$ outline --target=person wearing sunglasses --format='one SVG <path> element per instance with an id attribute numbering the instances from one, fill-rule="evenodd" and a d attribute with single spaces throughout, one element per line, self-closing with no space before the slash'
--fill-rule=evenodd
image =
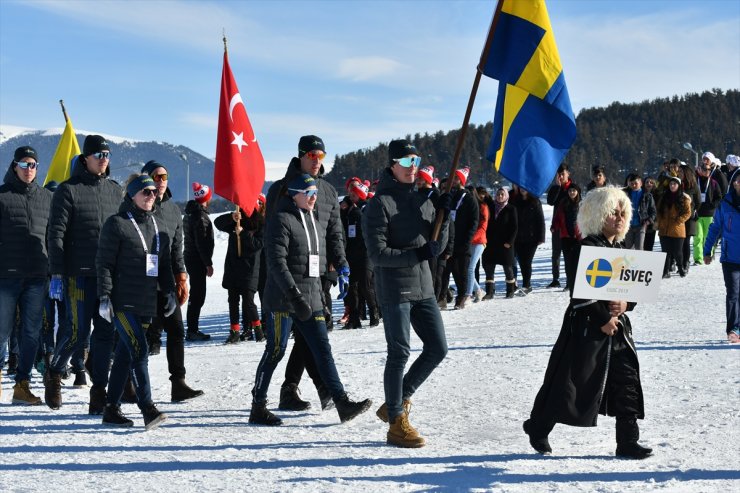
<path id="1" fill-rule="evenodd" d="M 306 174 L 314 178 L 317 194 L 315 205 L 316 217 L 321 229 L 325 233 L 326 255 L 320 257 L 319 267 L 322 284 L 326 286 L 331 282 L 330 278 L 336 275 L 341 281 L 348 281 L 349 269 L 345 253 L 345 246 L 337 190 L 324 177 L 323 161 L 326 156 L 325 145 L 322 139 L 315 135 L 305 135 L 300 138 L 298 144 L 298 156 L 291 159 L 284 177 L 276 182 L 269 188 L 266 199 L 266 223 L 269 223 L 281 199 L 288 191 L 288 184 L 297 177 Z M 310 351 L 300 332 L 296 332 L 293 347 L 286 366 L 285 379 L 282 385 L 279 409 L 287 411 L 300 411 L 310 408 L 310 402 L 300 399 L 299 385 L 305 369 L 316 388 L 323 410 L 333 407 L 331 396 L 323 383 L 312 359 Z M 331 318 L 332 298 L 326 295 L 322 296 L 325 316 Z"/>
<path id="2" fill-rule="evenodd" d="M 418 150 L 408 140 L 394 140 L 389 143 L 389 166 L 382 172 L 376 195 L 368 203 L 363 212 L 362 228 L 369 256 L 374 268 L 376 291 L 380 305 L 388 351 L 384 374 L 385 403 L 375 413 L 383 421 L 389 423 L 387 443 L 398 447 L 417 448 L 425 445 L 425 440 L 409 422 L 410 399 L 447 354 L 447 343 L 442 319 L 435 297 L 429 261 L 443 252 L 448 240 L 448 225 L 451 200 L 449 193 L 440 196 L 436 205 L 426 196 L 415 192 L 414 183 L 421 161 Z M 412 327 L 424 345 L 421 352 L 404 376 L 404 370 L 410 354 L 410 331 Z M 437 241 L 432 236 L 437 214 L 445 214 Z"/>
<path id="3" fill-rule="evenodd" d="M 84 141 L 82 154 L 72 159 L 71 178 L 59 185 L 53 196 L 48 233 L 49 262 L 51 276 L 49 298 L 66 302 L 67 321 L 58 337 L 54 355 L 45 376 L 45 402 L 52 410 L 62 407 L 61 379 L 69 361 L 76 375 L 75 382 L 85 383 L 85 365 L 90 368 L 91 380 L 89 414 L 100 415 L 104 411 L 110 361 L 114 340 L 114 326 L 98 314 L 97 279 L 95 261 L 101 228 L 107 219 L 118 212 L 123 193 L 121 186 L 109 178 L 111 151 L 108 141 L 102 135 L 88 135 Z M 89 339 L 91 348 L 85 363 L 82 356 Z"/>
<path id="4" fill-rule="evenodd" d="M 51 192 L 39 186 L 37 181 L 38 157 L 36 150 L 28 145 L 17 148 L 0 187 L 0 241 L 2 248 L 0 259 L 0 347 L 6 349 L 11 331 L 16 324 L 16 309 L 19 308 L 18 358 L 12 402 L 16 404 L 37 405 L 42 403 L 41 399 L 32 393 L 30 386 L 31 374 L 42 330 L 42 315 L 46 299 L 48 268 L 48 257 L 46 245 L 46 234 L 51 202 Z"/>
<path id="5" fill-rule="evenodd" d="M 340 380 L 332 354 L 323 313 L 322 286 L 320 276 L 321 257 L 326 257 L 326 234 L 318 220 L 315 210 L 320 191 L 317 186 L 317 181 L 310 174 L 300 174 L 286 183 L 286 193 L 279 202 L 267 223 L 265 237 L 265 248 L 269 253 L 267 257 L 267 276 L 263 309 L 267 319 L 265 330 L 266 346 L 256 372 L 249 423 L 270 426 L 282 425 L 282 421 L 266 408 L 268 388 L 275 368 L 284 355 L 292 327 L 296 341 L 300 335 L 307 345 L 322 382 L 330 393 L 341 422 L 346 422 L 365 412 L 373 403 L 368 399 L 356 402 L 349 399 Z"/>
<path id="6" fill-rule="evenodd" d="M 719 160 L 710 152 L 705 152 L 702 157 L 702 163 L 700 163 L 696 173 L 697 183 L 701 198 L 701 202 L 697 209 L 697 227 L 693 242 L 693 251 L 694 265 L 703 265 L 703 260 L 704 245 L 708 232 L 709 228 L 712 223 L 715 212 L 721 201 L 723 196 L 723 188 L 720 184 L 713 176 L 715 165 Z M 711 254 L 714 255 L 713 248 Z"/>
<path id="7" fill-rule="evenodd" d="M 158 316 L 158 289 L 162 290 L 165 301 L 164 316 L 169 318 L 178 306 L 175 291 L 175 282 L 171 265 L 171 239 L 167 228 L 157 216 L 157 191 L 154 180 L 148 174 L 134 174 L 127 179 L 126 192 L 118 213 L 108 218 L 101 231 L 96 260 L 96 269 L 98 277 L 97 296 L 99 300 L 99 316 L 114 325 L 119 337 L 111 370 L 107 397 L 102 419 L 103 425 L 118 427 L 131 427 L 134 423 L 120 412 L 120 404 L 126 382 L 130 378 L 134 385 L 138 405 L 142 413 L 147 431 L 156 428 L 167 417 L 156 408 L 152 399 L 148 363 L 148 349 L 146 331 L 153 318 Z"/>
<path id="8" fill-rule="evenodd" d="M 171 384 L 171 400 L 176 403 L 203 395 L 204 391 L 191 389 L 185 382 L 186 370 L 184 362 L 184 326 L 180 306 L 186 301 L 188 294 L 187 274 L 183 254 L 183 223 L 180 208 L 173 202 L 171 192 L 168 187 L 169 177 L 167 167 L 154 160 L 149 160 L 140 171 L 153 179 L 157 194 L 156 199 L 157 206 L 154 213 L 161 230 L 169 236 L 171 249 L 170 253 L 171 267 L 176 281 L 178 304 L 170 316 L 165 316 L 166 297 L 164 291 L 157 290 L 157 314 L 146 332 L 150 355 L 159 353 L 161 346 L 161 334 L 163 330 L 167 333 L 166 354 Z"/>

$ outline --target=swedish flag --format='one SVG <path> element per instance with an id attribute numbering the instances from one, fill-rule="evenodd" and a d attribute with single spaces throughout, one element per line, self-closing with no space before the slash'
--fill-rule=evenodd
<path id="1" fill-rule="evenodd" d="M 493 126 L 494 131 L 487 155 L 501 175 L 537 196 L 545 191 L 576 137 L 575 121 L 558 52 L 544 0 L 500 0 L 502 4 L 488 55 L 480 64 L 483 74 L 500 81 Z"/>

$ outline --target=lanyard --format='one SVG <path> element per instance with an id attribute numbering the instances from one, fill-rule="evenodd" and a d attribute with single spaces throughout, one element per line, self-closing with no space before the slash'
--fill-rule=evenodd
<path id="1" fill-rule="evenodd" d="M 141 231 L 133 216 L 130 211 L 126 213 L 133 224 L 141 240 L 145 253 L 148 254 L 149 252 L 145 240 Z M 156 249 L 155 254 L 158 254 L 160 248 L 158 227 L 156 221 L 152 214 L 151 218 L 154 226 L 155 232 L 155 237 Z"/>
<path id="2" fill-rule="evenodd" d="M 311 218 L 311 220 L 315 234 L 316 240 L 316 254 L 320 254 L 319 245 L 319 237 L 314 218 L 312 211 L 308 211 Z M 311 245 L 310 236 L 304 216 L 303 212 L 299 210 L 299 215 L 300 215 L 307 238 L 307 242 L 309 249 L 309 255 L 311 252 Z"/>
<path id="3" fill-rule="evenodd" d="M 459 200 L 456 205 L 455 210 L 456 211 L 458 210 L 467 192 L 463 192 Z"/>
<path id="4" fill-rule="evenodd" d="M 431 189 L 428 194 L 427 197 L 427 198 L 431 198 L 434 192 L 434 189 Z"/>

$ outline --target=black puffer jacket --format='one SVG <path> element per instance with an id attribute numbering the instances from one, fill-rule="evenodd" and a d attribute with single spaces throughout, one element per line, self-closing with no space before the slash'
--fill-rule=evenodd
<path id="1" fill-rule="evenodd" d="M 185 263 L 194 266 L 201 265 L 205 267 L 212 266 L 212 257 L 215 244 L 214 237 L 213 226 L 206 210 L 201 204 L 194 200 L 191 200 L 186 203 L 185 216 L 183 221 L 184 243 L 184 257 Z"/>
<path id="2" fill-rule="evenodd" d="M 272 312 L 285 311 L 295 313 L 294 308 L 290 301 L 290 290 L 297 287 L 314 312 L 323 310 L 321 277 L 309 277 L 309 255 L 318 253 L 319 257 L 326 257 L 326 233 L 318 219 L 311 220 L 310 213 L 299 209 L 289 197 L 283 197 L 278 203 L 275 210 L 266 223 L 265 244 L 267 268 L 267 276 L 263 301 L 265 310 Z M 317 253 L 316 249 L 317 234 L 319 246 Z M 310 246 L 307 237 L 307 231 L 310 237 Z M 303 226 L 302 215 L 307 228 Z"/>
<path id="3" fill-rule="evenodd" d="M 241 256 L 238 256 L 237 237 L 235 230 L 236 223 L 232 216 L 232 212 L 226 213 L 216 218 L 214 224 L 216 228 L 229 234 L 227 253 L 225 258 L 222 285 L 225 289 L 246 290 L 257 292 L 259 276 L 261 252 L 263 248 L 263 226 L 261 222 L 252 222 L 242 210 L 242 217 L 240 221 L 242 230 L 239 236 L 241 241 Z"/>
<path id="4" fill-rule="evenodd" d="M 170 237 L 171 245 L 171 260 L 173 273 L 176 274 L 186 272 L 183 253 L 183 224 L 182 215 L 179 208 L 171 199 L 172 195 L 168 188 L 155 210 L 155 215 L 161 232 L 165 232 Z"/>
<path id="5" fill-rule="evenodd" d="M 490 200 L 489 204 L 490 215 L 486 233 L 487 241 L 487 246 L 483 253 L 482 258 L 484 264 L 513 265 L 514 261 L 515 242 L 518 235 L 518 224 L 517 211 L 511 204 L 507 204 L 499 213 L 496 218 L 495 213 L 494 202 Z M 509 249 L 504 246 L 505 243 L 509 244 Z"/>
<path id="6" fill-rule="evenodd" d="M 477 229 L 479 220 L 480 208 L 477 200 L 469 190 L 463 188 L 453 193 L 452 200 L 452 205 L 454 218 L 455 234 L 455 243 L 453 247 L 453 251 L 456 255 L 469 253 L 473 237 Z"/>
<path id="7" fill-rule="evenodd" d="M 48 234 L 50 274 L 56 275 L 95 277 L 96 273 L 95 261 L 101 228 L 108 218 L 117 213 L 123 197 L 123 190 L 119 184 L 108 178 L 110 167 L 106 169 L 106 176 L 100 176 L 89 173 L 79 156 L 74 159 L 72 173 L 70 179 L 62 183 L 53 194 Z"/>
<path id="8" fill-rule="evenodd" d="M 322 227 L 326 231 L 327 253 L 326 258 L 322 257 L 320 271 L 322 276 L 326 274 L 328 262 L 336 267 L 347 264 L 345 256 L 345 248 L 342 223 L 340 217 L 340 211 L 337 193 L 336 189 L 323 178 L 324 170 L 323 165 L 315 178 L 318 194 L 314 211 Z M 300 159 L 294 157 L 289 164 L 284 178 L 273 183 L 269 189 L 266 199 L 266 221 L 269 222 L 273 213 L 279 205 L 279 198 L 283 197 L 287 189 L 287 184 L 295 177 L 301 175 Z"/>
<path id="9" fill-rule="evenodd" d="M 367 250 L 362 233 L 362 211 L 367 202 L 359 200 L 357 204 L 352 204 L 346 213 L 346 224 L 344 225 L 346 236 L 346 256 L 352 270 L 356 266 L 365 268 L 368 260 Z"/>
<path id="10" fill-rule="evenodd" d="M 369 256 L 374 266 L 376 294 L 380 303 L 399 303 L 434 298 L 433 283 L 428 261 L 419 261 L 415 249 L 424 245 L 429 241 L 433 232 L 436 210 L 431 200 L 421 194 L 415 192 L 412 184 L 403 184 L 395 180 L 389 168 L 382 173 L 375 197 L 369 200 L 363 212 L 363 232 Z M 448 241 L 448 217 L 442 224 L 439 242 L 443 251 Z"/>
<path id="11" fill-rule="evenodd" d="M 97 291 L 98 297 L 106 295 L 110 297 L 115 311 L 124 311 L 133 313 L 143 317 L 153 317 L 157 315 L 157 290 L 159 285 L 163 293 L 173 292 L 175 287 L 174 278 L 171 267 L 169 235 L 165 234 L 157 221 L 160 245 L 157 252 L 155 229 L 156 214 L 152 211 L 147 212 L 137 208 L 127 195 L 120 207 L 119 213 L 109 218 L 102 228 L 95 261 L 98 276 Z M 146 275 L 146 254 L 140 237 L 128 214 L 132 215 L 142 233 L 149 253 L 158 255 L 158 276 L 152 277 Z"/>
<path id="12" fill-rule="evenodd" d="M 515 242 L 517 244 L 539 244 L 544 243 L 546 234 L 544 217 L 542 205 L 538 198 L 530 197 L 525 199 L 519 194 L 515 194 L 510 199 L 509 204 L 514 206 L 517 212 L 517 223 L 518 227 Z"/>
<path id="13" fill-rule="evenodd" d="M 46 236 L 52 193 L 39 186 L 35 178 L 29 185 L 20 180 L 11 163 L 6 173 L 3 184 L 0 188 L 0 253 L 0 278 L 45 278 L 48 274 L 48 257 L 46 245 Z"/>

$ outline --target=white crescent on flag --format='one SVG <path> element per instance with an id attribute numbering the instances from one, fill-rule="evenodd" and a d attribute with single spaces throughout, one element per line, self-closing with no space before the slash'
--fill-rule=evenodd
<path id="1" fill-rule="evenodd" d="M 229 113 L 231 121 L 233 122 L 233 110 L 237 104 L 243 104 L 242 97 L 241 99 L 240 93 L 236 93 L 231 99 L 229 107 Z"/>

